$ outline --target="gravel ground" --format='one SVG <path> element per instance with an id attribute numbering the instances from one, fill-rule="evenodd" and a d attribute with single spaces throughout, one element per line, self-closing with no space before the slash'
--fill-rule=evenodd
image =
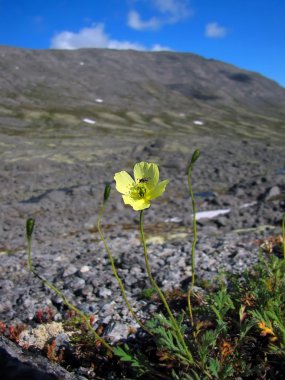
<path id="1" fill-rule="evenodd" d="M 33 264 L 40 274 L 58 287 L 69 300 L 81 310 L 94 315 L 94 327 L 104 322 L 108 327 L 106 334 L 112 342 L 126 337 L 131 326 L 136 326 L 124 304 L 120 291 L 111 270 L 107 255 L 96 231 L 96 222 L 106 181 L 111 181 L 115 172 L 124 169 L 131 171 L 134 164 L 140 160 L 159 163 L 161 179 L 170 178 L 170 183 L 163 197 L 159 198 L 143 216 L 152 272 L 155 278 L 164 290 L 187 286 L 191 278 L 190 252 L 193 238 L 192 223 L 192 209 L 187 190 L 186 166 L 195 148 L 200 147 L 202 154 L 194 169 L 192 177 L 198 212 L 223 209 L 229 212 L 211 219 L 198 219 L 198 230 L 199 238 L 196 251 L 196 277 L 213 280 L 221 269 L 237 272 L 241 272 L 257 260 L 259 243 L 262 239 L 280 232 L 282 216 L 285 211 L 285 157 L 284 146 L 273 146 L 268 143 L 253 141 L 233 141 L 210 138 L 198 141 L 182 135 L 175 140 L 161 138 L 142 142 L 138 141 L 127 146 L 109 143 L 110 150 L 90 160 L 48 160 L 48 152 L 41 158 L 34 152 L 25 156 L 24 147 L 16 160 L 2 156 L 3 165 L 0 170 L 1 186 L 0 243 L 1 264 L 0 283 L 0 306 L 1 320 L 6 323 L 25 323 L 31 327 L 37 327 L 34 318 L 37 311 L 46 307 L 53 308 L 56 322 L 60 323 L 66 312 L 61 300 L 29 273 L 26 261 L 25 222 L 28 217 L 35 217 L 36 225 L 32 247 Z M 143 251 L 140 241 L 138 220 L 139 214 L 123 204 L 114 186 L 102 222 L 102 229 L 115 259 L 119 274 L 125 285 L 130 302 L 141 317 L 145 318 L 156 311 L 156 304 L 140 299 L 142 289 L 150 287 L 144 268 Z M 31 336 L 23 336 L 23 344 L 30 342 Z"/>

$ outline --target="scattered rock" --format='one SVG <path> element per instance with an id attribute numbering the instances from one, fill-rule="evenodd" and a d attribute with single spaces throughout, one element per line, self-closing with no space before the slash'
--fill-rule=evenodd
<path id="1" fill-rule="evenodd" d="M 163 144 L 156 142 L 148 144 L 137 141 L 138 149 L 128 149 L 127 154 L 125 145 L 104 161 L 98 157 L 89 164 L 78 159 L 71 163 L 33 159 L 11 163 L 5 162 L 3 166 L 5 203 L 0 205 L 0 243 L 1 247 L 0 302 L 1 319 L 8 324 L 20 323 L 33 324 L 36 311 L 48 307 L 54 307 L 55 321 L 65 320 L 67 313 L 66 308 L 61 299 L 28 272 L 25 242 L 24 218 L 35 214 L 36 224 L 32 244 L 32 259 L 38 272 L 61 290 L 68 300 L 82 311 L 93 316 L 97 328 L 103 322 L 111 339 L 126 339 L 133 322 L 113 273 L 104 245 L 100 239 L 96 227 L 105 181 L 112 180 L 114 172 L 125 168 L 131 170 L 136 157 L 141 160 L 160 162 L 161 179 L 169 178 L 170 182 L 166 192 L 145 212 L 144 223 L 151 270 L 154 277 L 165 290 L 178 288 L 191 279 L 191 250 L 193 239 L 192 207 L 187 188 L 186 164 L 190 151 L 199 143 L 202 153 L 193 173 L 193 187 L 196 195 L 196 207 L 198 212 L 225 209 L 230 209 L 228 214 L 198 221 L 198 241 L 195 253 L 197 278 L 212 280 L 221 269 L 241 273 L 258 259 L 258 247 L 252 242 L 280 230 L 282 215 L 285 210 L 285 203 L 281 196 L 284 192 L 285 175 L 276 170 L 284 165 L 284 149 L 275 147 L 262 154 L 265 144 L 253 142 L 245 144 L 237 141 L 215 142 L 206 138 L 189 145 L 188 139 L 165 140 Z M 151 287 L 145 268 L 143 247 L 140 243 L 139 216 L 129 207 L 125 207 L 119 194 L 112 190 L 102 221 L 102 230 L 114 259 L 120 277 L 125 286 L 128 299 L 142 320 L 157 311 L 157 303 L 148 303 L 140 298 L 143 291 Z M 31 327 L 21 335 L 21 344 L 42 348 L 53 336 L 59 345 L 66 343 L 65 332 L 60 328 L 52 334 L 44 327 L 38 326 L 33 333 Z M 170 146 L 173 151 L 172 157 L 167 150 Z M 219 143 L 219 155 L 215 152 Z M 105 169 L 111 161 L 113 166 Z M 38 177 L 31 178 L 35 171 Z M 43 171 L 37 169 L 40 164 Z"/>

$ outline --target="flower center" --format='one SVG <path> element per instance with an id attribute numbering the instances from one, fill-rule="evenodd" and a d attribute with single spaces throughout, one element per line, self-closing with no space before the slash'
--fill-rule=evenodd
<path id="1" fill-rule="evenodd" d="M 147 190 L 145 186 L 141 184 L 137 184 L 133 186 L 130 191 L 130 196 L 134 199 L 140 199 L 144 198 L 145 194 L 146 194 Z"/>

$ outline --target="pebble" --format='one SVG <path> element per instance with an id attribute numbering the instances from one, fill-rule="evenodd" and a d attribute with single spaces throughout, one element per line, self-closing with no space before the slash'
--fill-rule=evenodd
<path id="1" fill-rule="evenodd" d="M 265 199 L 267 201 L 273 199 L 281 194 L 281 191 L 279 187 L 277 186 L 273 186 L 268 192 L 268 193 Z"/>
<path id="2" fill-rule="evenodd" d="M 64 270 L 63 274 L 63 278 L 64 277 L 70 276 L 74 274 L 78 271 L 78 267 L 77 269 L 74 265 L 68 265 L 68 267 Z"/>
<path id="3" fill-rule="evenodd" d="M 87 265 L 85 265 L 81 267 L 80 270 L 81 273 L 86 273 L 90 271 L 91 269 L 91 267 Z"/>
<path id="4" fill-rule="evenodd" d="M 99 289 L 99 297 L 102 298 L 100 297 L 105 298 L 110 297 L 112 294 L 112 290 L 105 288 L 107 287 L 103 287 Z"/>
<path id="5" fill-rule="evenodd" d="M 125 339 L 128 337 L 130 330 L 130 325 L 124 323 L 116 322 L 113 324 L 112 324 L 106 335 L 107 335 L 111 342 L 114 343 L 120 340 Z"/>

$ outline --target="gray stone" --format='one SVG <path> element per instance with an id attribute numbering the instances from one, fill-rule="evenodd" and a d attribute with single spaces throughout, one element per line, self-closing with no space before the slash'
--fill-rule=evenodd
<path id="1" fill-rule="evenodd" d="M 274 186 L 268 191 L 268 195 L 267 193 L 265 200 L 266 198 L 266 202 L 267 201 L 271 200 L 275 198 L 281 194 L 281 191 L 279 187 L 278 186 Z"/>
<path id="2" fill-rule="evenodd" d="M 64 277 L 70 276 L 74 274 L 78 271 L 78 268 L 71 264 L 72 265 L 68 265 L 68 267 L 64 270 L 63 274 L 63 278 Z"/>
<path id="3" fill-rule="evenodd" d="M 0 336 L 0 369 L 1 377 L 6 380 L 17 380 L 15 379 L 32 380 L 80 380 L 77 376 L 67 371 L 63 368 L 55 363 L 50 362 L 48 359 L 36 353 L 33 353 L 27 350 L 24 350 L 20 347 L 7 339 L 4 336 Z M 84 380 L 84 376 L 80 378 Z"/>
<path id="4" fill-rule="evenodd" d="M 112 290 L 109 289 L 105 287 L 101 287 L 103 288 L 100 288 L 99 292 L 99 296 L 103 298 L 106 298 L 111 296 L 112 294 Z"/>

